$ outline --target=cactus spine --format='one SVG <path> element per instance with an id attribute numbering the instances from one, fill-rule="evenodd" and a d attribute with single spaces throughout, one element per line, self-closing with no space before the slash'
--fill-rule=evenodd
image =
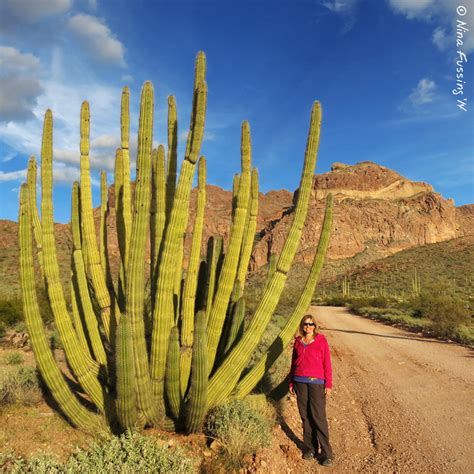
<path id="1" fill-rule="evenodd" d="M 276 345 L 280 348 L 308 303 L 323 261 L 329 235 L 328 207 L 313 268 L 297 307 L 269 353 L 239 382 L 242 371 L 261 338 L 278 302 L 300 239 L 307 212 L 319 139 L 320 109 L 318 102 L 313 107 L 304 165 L 292 226 L 279 258 L 273 257 L 262 297 L 244 332 L 245 300 L 244 294 L 245 280 L 255 234 L 258 202 L 258 174 L 251 167 L 250 131 L 247 121 L 242 124 L 242 170 L 235 180 L 232 225 L 228 245 L 224 254 L 222 237 L 214 237 L 207 242 L 207 260 L 200 263 L 206 186 L 204 157 L 198 162 L 203 137 L 207 95 L 204 53 L 197 55 L 190 129 L 180 174 L 176 184 L 177 126 L 176 104 L 173 97 L 169 97 L 168 132 L 168 164 L 163 145 L 152 153 L 154 93 L 151 83 L 145 83 L 141 94 L 136 184 L 132 203 L 130 180 L 128 89 L 123 89 L 121 113 L 121 147 L 117 150 L 114 175 L 116 223 L 119 248 L 118 273 L 113 276 L 109 271 L 110 252 L 107 246 L 106 219 L 109 205 L 105 173 L 101 179 L 101 223 L 98 243 L 93 219 L 89 151 L 89 106 L 85 101 L 81 108 L 81 181 L 73 184 L 71 226 L 73 238 L 71 292 L 72 316 L 68 311 L 60 280 L 53 231 L 52 184 L 52 112 L 46 112 L 42 150 L 42 222 L 39 221 L 35 192 L 36 162 L 30 161 L 26 185 L 20 194 L 20 263 L 25 313 L 39 367 L 53 395 L 72 422 L 83 429 L 97 429 L 105 418 L 109 425 L 122 430 L 140 428 L 152 424 L 167 428 L 183 427 L 188 433 L 200 430 L 207 409 L 231 396 L 235 386 L 237 397 L 248 393 L 278 354 Z M 65 384 L 46 343 L 35 294 L 32 255 L 32 233 L 33 229 L 49 301 L 72 372 L 101 416 L 86 411 Z M 186 279 L 182 280 L 183 243 L 187 226 L 192 185 L 197 163 L 198 173 L 197 209 Z M 146 262 L 148 240 L 151 252 L 150 267 Z"/>

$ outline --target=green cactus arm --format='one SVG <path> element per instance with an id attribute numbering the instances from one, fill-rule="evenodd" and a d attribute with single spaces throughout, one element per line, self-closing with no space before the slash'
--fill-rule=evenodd
<path id="1" fill-rule="evenodd" d="M 126 238 L 124 217 L 123 194 L 124 189 L 123 184 L 124 177 L 123 172 L 123 152 L 121 148 L 116 149 L 114 172 L 115 211 L 117 241 L 119 249 L 120 260 L 119 263 L 119 275 L 117 283 L 117 301 L 122 311 L 125 311 L 125 269 L 126 265 L 125 244 Z"/>
<path id="2" fill-rule="evenodd" d="M 122 257 L 126 269 L 128 259 L 128 252 L 131 235 L 132 223 L 132 200 L 131 191 L 130 168 L 129 142 L 130 124 L 129 102 L 130 98 L 129 87 L 124 87 L 122 92 L 121 105 L 121 139 L 122 161 L 122 184 L 123 188 L 122 195 L 123 231 L 124 237 L 123 241 L 124 253 Z"/>
<path id="3" fill-rule="evenodd" d="M 208 379 L 207 356 L 206 325 L 206 315 L 204 311 L 200 311 L 196 314 L 195 329 L 193 347 L 191 377 L 190 386 L 186 409 L 185 427 L 186 433 L 199 432 L 202 428 L 203 422 L 207 408 L 207 393 Z"/>
<path id="4" fill-rule="evenodd" d="M 223 259 L 223 241 L 222 237 L 210 237 L 208 244 L 207 257 L 208 267 L 209 265 L 206 289 L 205 301 L 206 315 L 206 321 L 208 320 L 210 312 L 211 312 L 215 294 L 216 280 L 218 276 L 218 269 L 219 261 Z"/>
<path id="5" fill-rule="evenodd" d="M 153 87 L 150 82 L 145 82 L 142 90 L 140 110 L 135 198 L 135 212 L 131 234 L 129 255 L 127 265 L 126 310 L 130 320 L 130 330 L 133 341 L 133 353 L 135 372 L 137 402 L 139 411 L 144 414 L 146 420 L 152 422 L 157 420 L 156 404 L 153 403 L 152 391 L 145 336 L 144 317 L 145 261 L 145 253 L 148 230 L 151 192 L 151 160 L 153 133 L 153 118 L 154 98 Z"/>
<path id="6" fill-rule="evenodd" d="M 245 298 L 241 296 L 234 305 L 232 309 L 232 318 L 230 324 L 228 336 L 225 347 L 223 352 L 224 358 L 229 352 L 240 339 L 243 333 L 243 327 L 245 315 Z"/>
<path id="7" fill-rule="evenodd" d="M 234 283 L 238 266 L 249 201 L 250 192 L 251 170 L 251 155 L 250 128 L 248 122 L 245 121 L 242 125 L 241 154 L 242 164 L 242 171 L 239 183 L 239 189 L 233 223 L 231 230 L 227 252 L 224 260 L 212 309 L 207 323 L 208 345 L 208 369 L 212 370 L 216 357 L 216 353 L 224 322 L 227 308 Z"/>
<path id="8" fill-rule="evenodd" d="M 161 404 L 163 397 L 163 386 L 168 340 L 171 327 L 175 324 L 173 302 L 174 278 L 176 270 L 176 260 L 185 230 L 184 226 L 188 212 L 189 201 L 196 161 L 201 147 L 204 127 L 207 95 L 207 85 L 203 79 L 194 90 L 195 105 L 191 122 L 192 126 L 189 134 L 193 139 L 183 162 L 169 222 L 166 228 L 159 268 L 157 288 L 154 301 L 153 325 L 151 347 L 151 371 L 155 395 Z M 205 62 L 203 53 L 199 53 L 196 68 L 196 76 L 204 77 Z"/>
<path id="9" fill-rule="evenodd" d="M 107 368 L 107 359 L 102 340 L 100 334 L 97 319 L 93 307 L 90 295 L 84 262 L 83 260 L 80 227 L 80 211 L 79 184 L 75 180 L 72 190 L 72 200 L 71 223 L 73 242 L 73 258 L 74 272 L 78 301 L 82 310 L 84 321 L 86 325 L 88 334 L 95 360 L 101 365 Z"/>
<path id="10" fill-rule="evenodd" d="M 237 398 L 243 398 L 250 393 L 261 379 L 266 371 L 268 371 L 278 357 L 289 343 L 296 332 L 301 319 L 311 302 L 311 299 L 314 294 L 321 270 L 323 266 L 329 242 L 333 218 L 333 199 L 331 194 L 329 194 L 326 201 L 326 207 L 318 245 L 309 274 L 302 292 L 296 306 L 286 324 L 262 358 L 257 363 L 245 376 L 237 385 L 234 395 Z"/>
<path id="11" fill-rule="evenodd" d="M 233 220 L 237 205 L 238 193 L 239 192 L 240 174 L 236 173 L 233 177 L 232 196 L 232 213 L 231 215 Z"/>
<path id="12" fill-rule="evenodd" d="M 181 396 L 180 395 L 180 354 L 179 331 L 176 325 L 170 331 L 165 378 L 165 391 L 167 403 L 171 416 L 174 420 L 178 420 L 180 415 Z"/>
<path id="13" fill-rule="evenodd" d="M 288 236 L 277 264 L 277 268 L 259 303 L 254 315 L 246 331 L 241 339 L 232 350 L 212 377 L 209 383 L 209 406 L 213 406 L 226 399 L 231 393 L 251 355 L 260 340 L 277 305 L 286 280 L 288 272 L 297 249 L 306 217 L 312 185 L 319 141 L 319 134 L 321 119 L 321 110 L 319 102 L 315 102 L 312 109 L 309 134 L 306 149 L 304 167 L 300 184 L 294 218 Z"/>
<path id="14" fill-rule="evenodd" d="M 137 419 L 137 408 L 134 361 L 133 354 L 133 338 L 131 324 L 131 318 L 125 313 L 121 313 L 116 335 L 115 354 L 116 376 L 116 412 L 119 423 L 123 430 L 134 429 Z"/>
<path id="15" fill-rule="evenodd" d="M 258 172 L 256 168 L 252 169 L 251 184 L 250 209 L 247 218 L 246 230 L 244 236 L 237 274 L 237 280 L 241 282 L 243 288 L 245 286 L 247 271 L 255 238 L 257 223 L 259 191 L 258 190 Z"/>
<path id="16" fill-rule="evenodd" d="M 187 387 L 191 368 L 192 351 L 196 294 L 200 260 L 200 256 L 206 199 L 206 162 L 204 157 L 201 157 L 198 165 L 198 182 L 197 205 L 190 255 L 186 278 L 183 291 L 182 312 L 181 339 L 180 380 L 181 393 L 184 395 Z"/>
<path id="17" fill-rule="evenodd" d="M 73 324 L 76 334 L 82 350 L 88 357 L 92 358 L 92 357 L 84 330 L 82 320 L 79 309 L 76 290 L 77 284 L 75 284 L 75 278 L 73 273 L 71 273 L 70 291 L 71 297 L 71 311 Z"/>
<path id="18" fill-rule="evenodd" d="M 100 193 L 101 197 L 100 214 L 100 220 L 99 243 L 99 250 L 102 270 L 107 274 L 108 265 L 107 258 L 107 234 L 106 223 L 108 208 L 108 197 L 107 180 L 107 176 L 105 171 L 101 171 L 100 180 Z"/>
<path id="19" fill-rule="evenodd" d="M 263 288 L 263 292 L 264 292 L 272 278 L 274 273 L 275 273 L 278 257 L 278 255 L 274 253 L 273 252 L 270 256 L 268 264 L 268 270 Z"/>
<path id="20" fill-rule="evenodd" d="M 174 196 L 176 188 L 177 166 L 178 129 L 177 112 L 175 96 L 168 96 L 168 154 L 167 161 L 166 184 L 166 216 L 169 220 L 174 199 Z"/>
<path id="21" fill-rule="evenodd" d="M 45 114 L 41 155 L 42 159 L 41 183 L 42 187 L 41 205 L 42 213 L 42 236 L 44 272 L 49 301 L 56 325 L 58 329 L 65 352 L 72 369 L 79 382 L 101 411 L 104 407 L 104 393 L 97 379 L 98 369 L 98 364 L 86 355 L 81 348 L 71 321 L 64 296 L 59 274 L 59 267 L 57 259 L 54 235 L 52 189 L 53 179 L 52 172 L 53 142 L 52 138 L 53 130 L 53 120 L 52 113 L 49 109 Z"/>
<path id="22" fill-rule="evenodd" d="M 39 265 L 42 275 L 44 274 L 43 267 L 42 238 L 41 237 L 42 233 L 41 224 L 39 217 L 37 203 L 36 187 L 37 179 L 37 164 L 34 156 L 31 156 L 28 163 L 27 177 L 30 212 L 32 223 L 33 233 L 36 244 Z"/>
<path id="23" fill-rule="evenodd" d="M 25 184 L 21 186 L 20 197 L 19 224 L 20 276 L 25 321 L 39 370 L 52 395 L 67 418 L 75 425 L 81 429 L 90 432 L 95 432 L 104 428 L 101 418 L 85 409 L 71 391 L 62 374 L 57 366 L 47 340 L 36 294 L 33 255 L 32 250 L 31 219 L 28 201 L 28 188 Z"/>
<path id="24" fill-rule="evenodd" d="M 80 151 L 81 155 L 80 162 L 80 182 L 81 204 L 81 216 L 82 234 L 86 252 L 92 283 L 94 290 L 96 299 L 101 311 L 101 318 L 107 340 L 110 342 L 111 334 L 111 299 L 106 285 L 105 272 L 101 265 L 101 260 L 96 238 L 93 216 L 93 211 L 90 175 L 89 143 L 90 117 L 89 104 L 85 100 L 81 107 L 81 117 L 80 130 L 81 134 Z"/>
<path id="25" fill-rule="evenodd" d="M 151 281 L 152 295 L 155 291 L 155 283 L 157 278 L 158 258 L 164 230 L 166 218 L 166 207 L 165 203 L 166 195 L 165 170 L 165 151 L 163 145 L 160 145 L 157 150 L 153 152 L 152 159 L 152 173 L 153 177 L 152 184 L 152 197 L 150 227 L 151 249 Z"/>

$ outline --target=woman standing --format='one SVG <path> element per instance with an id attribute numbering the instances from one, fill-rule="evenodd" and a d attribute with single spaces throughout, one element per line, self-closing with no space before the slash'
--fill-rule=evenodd
<path id="1" fill-rule="evenodd" d="M 317 327 L 313 316 L 308 314 L 303 317 L 299 330 L 300 335 L 295 338 L 291 366 L 290 391 L 291 395 L 296 393 L 298 407 L 303 424 L 304 442 L 303 458 L 307 460 L 317 456 L 319 445 L 321 448 L 320 463 L 324 466 L 332 465 L 332 450 L 329 440 L 328 425 L 326 415 L 326 397 L 330 394 L 332 387 L 332 371 L 329 346 L 324 335 L 317 332 Z"/>

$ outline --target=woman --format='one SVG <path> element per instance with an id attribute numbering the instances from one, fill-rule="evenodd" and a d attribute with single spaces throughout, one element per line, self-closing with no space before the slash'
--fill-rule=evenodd
<path id="1" fill-rule="evenodd" d="M 304 443 L 303 458 L 308 460 L 318 455 L 318 444 L 321 448 L 320 463 L 324 466 L 332 465 L 332 451 L 329 441 L 328 425 L 326 415 L 326 397 L 330 394 L 332 387 L 332 371 L 329 346 L 324 335 L 318 333 L 316 324 L 312 315 L 307 314 L 302 319 L 299 330 L 300 335 L 295 338 L 293 350 L 290 378 L 290 394 L 296 394 L 298 407 L 303 423 Z"/>

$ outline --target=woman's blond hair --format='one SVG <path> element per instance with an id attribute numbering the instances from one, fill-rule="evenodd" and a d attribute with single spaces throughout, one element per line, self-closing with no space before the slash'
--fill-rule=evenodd
<path id="1" fill-rule="evenodd" d="M 306 314 L 301 320 L 299 325 L 299 329 L 298 332 L 300 336 L 304 336 L 303 325 L 304 327 L 304 322 L 308 319 L 309 319 L 313 322 L 315 326 L 314 327 L 316 331 L 317 327 L 317 324 L 315 319 L 313 315 L 309 314 Z"/>

